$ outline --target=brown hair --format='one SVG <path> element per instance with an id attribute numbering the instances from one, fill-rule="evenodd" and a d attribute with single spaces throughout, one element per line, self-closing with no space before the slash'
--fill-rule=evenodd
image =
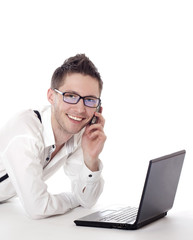
<path id="1" fill-rule="evenodd" d="M 63 64 L 54 71 L 51 81 L 51 88 L 54 89 L 56 88 L 57 89 L 62 85 L 64 81 L 66 76 L 69 74 L 76 73 L 80 73 L 84 75 L 88 75 L 94 78 L 98 81 L 100 93 L 101 93 L 103 85 L 103 82 L 101 78 L 100 74 L 95 66 L 85 54 L 78 54 L 73 57 L 71 57 L 65 60 Z"/>

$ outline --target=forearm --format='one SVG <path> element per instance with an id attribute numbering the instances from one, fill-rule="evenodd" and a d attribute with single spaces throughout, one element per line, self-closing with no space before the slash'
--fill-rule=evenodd
<path id="1" fill-rule="evenodd" d="M 75 195 L 77 199 L 77 200 L 81 206 L 88 208 L 92 207 L 97 201 L 101 194 L 103 190 L 104 185 L 104 181 L 101 175 L 102 168 L 102 164 L 100 161 L 99 166 L 99 171 L 93 172 L 84 165 L 83 164 L 82 169 L 79 174 L 79 177 L 72 182 L 72 190 Z"/>
<path id="2" fill-rule="evenodd" d="M 28 216 L 33 219 L 39 219 L 46 218 L 51 216 L 63 214 L 76 207 L 80 205 L 78 203 L 74 194 L 70 193 L 63 193 L 55 195 L 52 195 L 48 193 L 47 193 L 41 198 L 39 198 L 34 201 L 34 198 L 30 201 L 23 201 L 23 205 L 25 209 Z"/>
<path id="3" fill-rule="evenodd" d="M 47 190 L 47 186 L 43 179 L 43 169 L 37 154 L 38 150 L 34 147 L 38 145 L 36 144 L 33 139 L 26 139 L 23 137 L 17 138 L 9 144 L 9 146 L 2 156 L 6 170 L 9 176 L 9 180 L 12 184 L 12 185 L 24 208 L 28 216 L 34 219 L 38 219 L 48 217 L 53 215 L 62 214 L 79 205 L 74 194 L 70 193 L 65 193 L 54 195 L 50 194 Z M 16 150 L 21 154 L 14 155 Z M 32 149 L 32 151 L 28 151 L 28 149 Z M 30 147 L 26 147 L 28 144 Z M 26 148 L 22 147 L 25 146 Z"/>

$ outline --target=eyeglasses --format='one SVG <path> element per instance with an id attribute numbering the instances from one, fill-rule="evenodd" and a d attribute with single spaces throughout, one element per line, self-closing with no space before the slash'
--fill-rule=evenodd
<path id="1" fill-rule="evenodd" d="M 57 89 L 54 89 L 54 91 L 62 95 L 63 95 L 63 101 L 70 104 L 76 104 L 81 100 L 79 99 L 83 99 L 83 102 L 85 106 L 92 108 L 97 108 L 99 105 L 101 101 L 100 98 L 97 98 L 92 96 L 88 96 L 82 97 L 79 95 L 75 93 L 69 92 L 62 92 Z"/>

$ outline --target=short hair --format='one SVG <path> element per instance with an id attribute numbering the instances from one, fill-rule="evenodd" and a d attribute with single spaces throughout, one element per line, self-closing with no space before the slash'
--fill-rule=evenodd
<path id="1" fill-rule="evenodd" d="M 103 82 L 101 78 L 100 74 L 95 66 L 88 57 L 84 54 L 78 54 L 73 57 L 71 57 L 65 60 L 63 64 L 55 70 L 51 79 L 51 88 L 54 89 L 56 88 L 57 89 L 61 86 L 62 86 L 64 82 L 66 77 L 68 74 L 79 73 L 84 75 L 88 75 L 94 78 L 98 81 L 99 85 L 99 89 L 100 93 L 101 93 L 103 85 Z"/>

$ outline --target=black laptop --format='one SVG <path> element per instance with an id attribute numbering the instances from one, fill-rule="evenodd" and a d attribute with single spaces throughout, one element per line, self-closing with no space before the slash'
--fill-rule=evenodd
<path id="1" fill-rule="evenodd" d="M 143 226 L 153 222 L 167 215 L 168 210 L 172 208 L 181 172 L 181 171 L 185 156 L 185 150 L 177 152 L 150 161 L 140 202 L 139 207 L 128 207 L 120 209 L 114 209 L 110 208 L 105 210 L 96 212 L 81 218 L 74 221 L 76 225 L 81 226 L 124 229 L 128 230 L 137 229 Z"/>

